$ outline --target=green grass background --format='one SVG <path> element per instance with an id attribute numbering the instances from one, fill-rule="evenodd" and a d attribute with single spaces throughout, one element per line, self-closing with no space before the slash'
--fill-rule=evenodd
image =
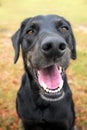
<path id="1" fill-rule="evenodd" d="M 10 39 L 13 33 L 19 28 L 21 21 L 28 17 L 30 17 L 41 14 L 45 15 L 46 14 L 56 14 L 64 16 L 65 18 L 69 20 L 72 25 L 77 45 L 77 60 L 75 61 L 71 61 L 69 69 L 67 71 L 69 82 L 70 85 L 73 93 L 74 102 L 75 102 L 76 115 L 77 119 L 76 118 L 76 123 L 79 128 L 79 130 L 87 130 L 87 0 L 72 0 L 74 1 L 68 0 L 0 0 L 0 130 L 18 130 L 22 128 L 19 128 L 19 121 L 15 113 L 15 100 L 17 91 L 19 87 L 20 82 L 23 71 L 22 59 L 20 58 L 17 64 L 13 66 L 13 62 L 14 52 L 11 44 L 12 44 Z"/>
<path id="2" fill-rule="evenodd" d="M 0 19 L 1 21 L 6 20 L 20 20 L 26 17 L 29 17 L 34 15 L 43 14 L 57 14 L 62 15 L 69 19 L 74 23 L 78 23 L 76 24 L 82 23 L 86 24 L 87 22 L 86 11 L 87 13 L 87 1 L 85 0 L 72 0 L 74 1 L 68 0 L 63 1 L 65 0 L 1 0 L 0 3 L 1 3 L 0 6 L 1 4 L 0 11 Z"/>

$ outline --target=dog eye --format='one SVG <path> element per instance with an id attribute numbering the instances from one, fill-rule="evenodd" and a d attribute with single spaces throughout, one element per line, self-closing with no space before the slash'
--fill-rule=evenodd
<path id="1" fill-rule="evenodd" d="M 33 29 L 31 29 L 27 31 L 28 36 L 29 35 L 32 35 L 34 33 Z"/>
<path id="2" fill-rule="evenodd" d="M 60 26 L 60 31 L 63 31 L 61 32 L 66 33 L 68 31 L 68 27 L 64 26 L 62 26 L 61 28 Z"/>

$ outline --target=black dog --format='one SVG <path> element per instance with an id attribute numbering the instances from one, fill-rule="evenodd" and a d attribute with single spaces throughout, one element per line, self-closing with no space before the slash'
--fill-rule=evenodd
<path id="1" fill-rule="evenodd" d="M 55 15 L 49 15 L 45 16 L 38 16 L 24 20 L 22 23 L 20 28 L 15 34 L 12 38 L 13 44 L 15 51 L 15 57 L 14 62 L 16 63 L 19 57 L 20 47 L 21 45 L 25 72 L 23 76 L 20 90 L 19 91 L 17 97 L 17 103 L 16 101 L 17 111 L 19 116 L 22 120 L 23 124 L 25 130 L 75 130 L 74 126 L 75 118 L 74 106 L 72 98 L 72 94 L 68 84 L 67 82 L 67 78 L 65 72 L 69 64 L 70 58 L 75 59 L 76 59 L 76 52 L 75 41 L 73 33 L 69 22 L 62 17 Z"/>

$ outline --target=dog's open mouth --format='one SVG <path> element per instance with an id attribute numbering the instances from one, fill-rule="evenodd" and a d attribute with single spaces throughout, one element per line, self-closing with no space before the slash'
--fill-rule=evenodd
<path id="1" fill-rule="evenodd" d="M 41 87 L 41 93 L 40 93 L 42 98 L 44 98 L 46 100 L 52 101 L 61 100 L 59 99 L 63 98 L 64 94 L 63 87 L 62 70 L 62 67 L 59 66 L 58 68 L 57 65 L 53 65 L 51 66 L 50 66 L 46 68 L 40 69 L 38 72 L 38 81 Z"/>

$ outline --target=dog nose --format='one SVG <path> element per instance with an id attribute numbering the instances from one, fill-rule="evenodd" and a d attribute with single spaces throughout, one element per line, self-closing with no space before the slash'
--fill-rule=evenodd
<path id="1" fill-rule="evenodd" d="M 62 39 L 51 38 L 49 41 L 49 38 L 48 38 L 42 42 L 41 47 L 41 51 L 48 56 L 55 56 L 55 55 L 59 57 L 60 57 L 65 53 L 66 47 L 66 42 Z"/>

